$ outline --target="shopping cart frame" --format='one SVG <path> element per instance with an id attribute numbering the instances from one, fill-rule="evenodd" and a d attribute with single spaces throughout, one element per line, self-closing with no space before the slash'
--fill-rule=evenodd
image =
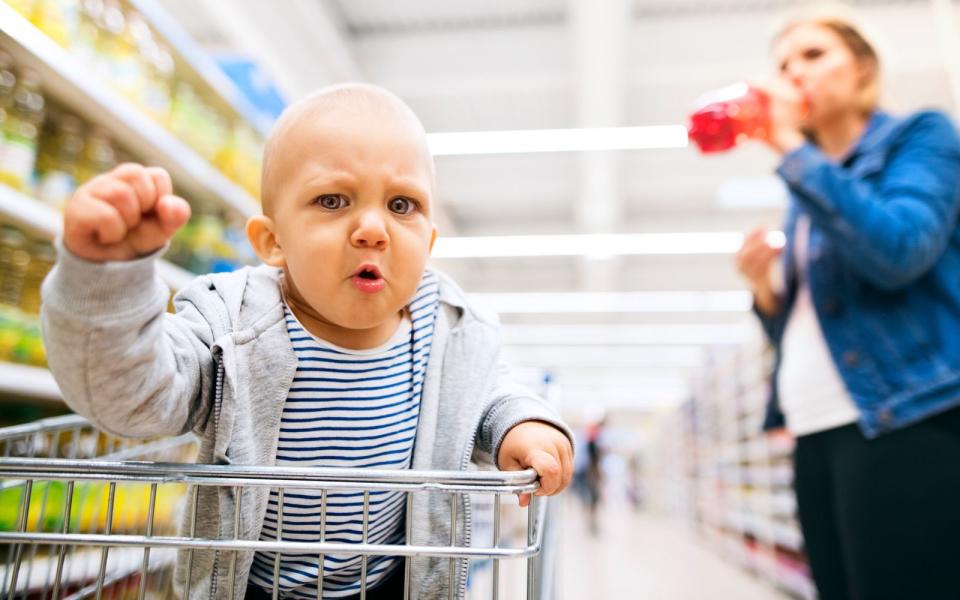
<path id="1" fill-rule="evenodd" d="M 371 556 L 404 556 L 404 599 L 410 596 L 411 558 L 418 557 L 448 558 L 450 582 L 454 582 L 457 560 L 492 560 L 493 600 L 499 599 L 500 561 L 514 559 L 527 560 L 527 599 L 534 600 L 537 592 L 537 558 L 543 546 L 547 501 L 532 495 L 527 517 L 526 544 L 520 547 L 501 547 L 501 496 L 536 492 L 539 488 L 536 471 L 411 471 L 397 470 L 273 467 L 146 462 L 130 460 L 89 460 L 73 458 L 0 457 L 0 483 L 25 486 L 18 514 L 18 531 L 0 532 L 0 545 L 15 544 L 15 558 L 7 599 L 15 599 L 25 543 L 60 547 L 55 596 L 66 546 L 95 546 L 103 549 L 95 597 L 101 597 L 109 548 L 135 547 L 144 549 L 143 567 L 146 572 L 151 548 L 171 548 L 190 551 L 188 571 L 194 550 L 275 552 L 274 576 L 279 574 L 280 552 L 311 554 L 322 559 L 328 555 L 361 556 L 362 567 L 360 598 L 366 598 L 366 562 Z M 235 539 L 212 539 L 195 537 L 198 493 L 192 495 L 190 535 L 152 536 L 158 485 L 175 484 L 203 487 L 262 487 L 279 489 L 278 522 L 283 523 L 283 489 L 321 490 L 321 530 L 325 529 L 328 490 L 363 491 L 363 543 L 270 541 Z M 493 544 L 486 546 L 456 546 L 458 501 L 450 502 L 451 541 L 448 546 L 422 546 L 367 543 L 370 493 L 374 491 L 406 491 L 406 511 L 410 511 L 415 493 L 470 494 L 493 495 Z M 69 512 L 74 484 L 79 481 L 103 482 L 110 486 L 105 533 L 69 533 Z M 63 533 L 27 532 L 33 484 L 39 481 L 63 481 L 67 483 L 66 516 Z M 112 534 L 110 529 L 114 514 L 116 485 L 129 483 L 150 485 L 146 531 L 144 535 Z M 0 443 L 6 442 L 5 453 L 10 453 L 11 441 L 91 427 L 84 418 L 72 415 L 0 430 Z M 108 456 L 137 456 L 137 448 L 150 448 L 150 442 Z M 241 505 L 237 502 L 233 517 L 233 532 L 238 531 Z M 139 598 L 144 598 L 146 577 L 142 577 Z M 457 590 L 450 584 L 449 598 L 456 598 Z M 411 536 L 412 523 L 407 519 L 407 541 Z M 232 575 L 237 554 L 233 551 L 230 569 Z M 318 598 L 323 598 L 323 585 L 319 585 Z M 172 439 L 177 444 L 192 436 Z M 272 598 L 279 597 L 275 584 Z M 282 539 L 282 524 L 277 537 Z"/>

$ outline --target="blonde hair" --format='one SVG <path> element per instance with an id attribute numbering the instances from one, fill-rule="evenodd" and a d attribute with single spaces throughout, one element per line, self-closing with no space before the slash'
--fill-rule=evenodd
<path id="1" fill-rule="evenodd" d="M 852 12 L 841 5 L 831 5 L 818 7 L 798 13 L 783 23 L 773 38 L 773 44 L 796 27 L 804 25 L 812 25 L 824 28 L 836 33 L 858 62 L 868 65 L 871 71 L 870 79 L 863 85 L 857 100 L 860 109 L 865 115 L 873 112 L 878 106 L 880 94 L 880 58 L 875 45 L 870 40 L 871 36 L 866 34 L 862 26 L 857 24 Z"/>

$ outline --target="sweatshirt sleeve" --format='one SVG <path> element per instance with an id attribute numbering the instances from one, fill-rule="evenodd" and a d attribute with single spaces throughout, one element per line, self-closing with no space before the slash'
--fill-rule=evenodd
<path id="1" fill-rule="evenodd" d="M 211 404 L 213 368 L 211 327 L 191 300 L 190 289 L 178 299 L 178 314 L 166 313 L 170 291 L 156 273 L 157 253 L 131 261 L 96 263 L 77 258 L 58 242 L 58 261 L 42 285 L 41 321 L 49 366 L 68 405 L 106 431 L 126 437 L 145 437 L 181 434 L 205 422 Z M 202 283 L 196 280 L 189 288 L 199 287 Z"/>
<path id="2" fill-rule="evenodd" d="M 569 427 L 563 422 L 555 409 L 531 390 L 513 379 L 508 368 L 502 364 L 498 367 L 497 381 L 491 392 L 492 397 L 481 420 L 478 432 L 477 450 L 482 457 L 495 464 L 502 443 L 506 435 L 514 426 L 527 421 L 540 421 L 553 426 L 563 433 L 574 445 L 574 436 Z"/>

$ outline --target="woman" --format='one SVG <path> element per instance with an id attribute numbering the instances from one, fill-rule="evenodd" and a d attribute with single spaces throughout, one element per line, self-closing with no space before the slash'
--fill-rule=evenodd
<path id="1" fill-rule="evenodd" d="M 929 111 L 894 117 L 876 108 L 880 64 L 875 50 L 848 20 L 819 17 L 796 20 L 781 31 L 772 44 L 780 76 L 764 88 L 771 99 L 771 126 L 764 141 L 783 157 L 777 172 L 789 190 L 791 200 L 785 226 L 787 243 L 782 252 L 785 285 L 776 290 L 770 272 L 781 250 L 767 245 L 763 229 L 749 233 L 737 257 L 738 267 L 753 288 L 757 313 L 778 354 L 767 428 L 786 425 L 796 437 L 795 478 L 799 515 L 813 576 L 822 599 L 960 598 L 960 230 L 957 223 L 960 204 L 960 140 L 951 122 L 940 113 Z"/>

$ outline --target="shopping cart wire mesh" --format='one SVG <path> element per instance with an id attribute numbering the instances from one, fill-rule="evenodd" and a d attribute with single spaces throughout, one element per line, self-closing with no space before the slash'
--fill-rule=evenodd
<path id="1" fill-rule="evenodd" d="M 404 596 L 409 595 L 412 557 L 449 559 L 449 581 L 455 581 L 456 565 L 462 558 L 471 562 L 469 598 L 520 597 L 516 592 L 505 591 L 501 569 L 506 566 L 516 580 L 518 563 L 525 567 L 524 587 L 527 599 L 537 598 L 539 568 L 535 562 L 543 546 L 547 502 L 536 497 L 527 511 L 516 506 L 516 495 L 538 490 L 535 471 L 502 472 L 494 471 L 437 472 L 271 467 L 194 464 L 198 445 L 193 436 L 153 440 L 128 440 L 96 430 L 82 417 L 71 415 L 0 430 L 0 581 L 3 598 L 77 599 L 82 598 L 154 598 L 170 596 L 177 552 L 186 552 L 188 571 L 195 552 L 218 551 L 228 555 L 230 574 L 236 569 L 238 551 L 269 553 L 274 557 L 274 582 L 279 581 L 281 554 L 305 554 L 318 557 L 321 566 L 327 556 L 357 556 L 361 563 L 360 597 L 365 598 L 368 560 L 382 556 L 404 557 Z M 416 494 L 447 494 L 450 498 L 451 539 L 448 546 L 367 543 L 371 493 L 384 490 L 405 492 L 408 515 Z M 246 488 L 276 489 L 280 497 L 277 540 L 200 537 L 196 533 L 197 494 L 188 491 L 209 488 L 233 488 L 237 495 Z M 361 543 L 338 543 L 301 541 L 283 540 L 283 494 L 295 490 L 321 490 L 320 533 L 326 529 L 327 494 L 345 490 L 363 493 L 363 537 Z M 473 544 L 468 546 L 456 537 L 459 510 L 465 510 L 464 495 L 470 495 L 474 526 Z M 240 504 L 236 502 L 232 532 L 239 532 Z M 324 597 L 322 568 L 316 597 Z M 478 567 L 487 567 L 488 577 L 483 583 Z M 456 586 L 450 585 L 450 599 L 458 596 Z M 408 518 L 406 539 L 410 541 L 412 524 Z M 180 530 L 186 510 L 188 528 Z M 273 598 L 282 594 L 274 584 Z"/>

